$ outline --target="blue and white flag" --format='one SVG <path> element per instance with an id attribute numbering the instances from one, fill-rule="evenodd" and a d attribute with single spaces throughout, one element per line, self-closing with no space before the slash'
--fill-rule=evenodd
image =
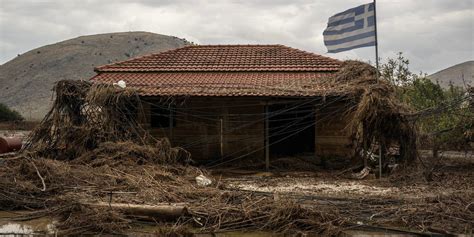
<path id="1" fill-rule="evenodd" d="M 362 47 L 376 46 L 375 18 L 374 13 L 374 3 L 370 3 L 368 4 L 362 5 L 337 14 L 329 18 L 327 27 L 323 34 L 325 44 L 328 49 L 328 53 L 336 53 Z"/>

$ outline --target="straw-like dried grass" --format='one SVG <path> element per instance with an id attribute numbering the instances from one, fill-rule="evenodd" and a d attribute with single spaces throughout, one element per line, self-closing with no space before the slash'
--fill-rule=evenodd
<path id="1" fill-rule="evenodd" d="M 408 111 L 406 107 L 399 102 L 395 97 L 394 87 L 382 78 L 378 80 L 376 78 L 376 70 L 368 64 L 356 61 L 346 61 L 341 69 L 336 76 L 336 80 L 347 83 L 349 90 L 351 90 L 357 102 L 356 108 L 347 112 L 351 122 L 348 127 L 354 133 L 362 134 L 357 146 L 361 149 L 370 150 L 376 143 L 385 151 L 392 146 L 399 146 L 401 162 L 407 164 L 415 160 L 417 156 L 416 149 L 416 130 L 414 124 L 408 120 Z"/>

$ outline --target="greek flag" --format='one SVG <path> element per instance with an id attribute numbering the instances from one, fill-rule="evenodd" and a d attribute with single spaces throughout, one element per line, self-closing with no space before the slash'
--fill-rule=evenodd
<path id="1" fill-rule="evenodd" d="M 368 4 L 362 5 L 337 14 L 329 18 L 327 27 L 323 34 L 325 44 L 328 49 L 328 53 L 336 53 L 362 47 L 376 46 L 376 40 L 374 8 L 374 3 L 370 3 Z"/>

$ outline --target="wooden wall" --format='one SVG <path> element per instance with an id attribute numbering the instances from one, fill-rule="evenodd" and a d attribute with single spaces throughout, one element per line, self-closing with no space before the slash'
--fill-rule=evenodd
<path id="1" fill-rule="evenodd" d="M 348 123 L 350 118 L 344 114 L 344 109 L 348 105 L 344 102 L 337 102 L 319 109 L 316 114 L 316 137 L 315 146 L 316 154 L 321 157 L 339 157 L 350 158 L 353 156 L 354 150 L 352 138 L 350 133 L 347 128 Z"/>
<path id="2" fill-rule="evenodd" d="M 221 159 L 221 120 L 222 118 L 223 140 L 223 149 L 224 159 L 229 159 L 241 156 L 247 154 L 251 157 L 257 159 L 264 159 L 264 150 L 260 148 L 264 147 L 264 105 L 261 100 L 250 98 L 228 97 L 194 97 L 186 100 L 185 103 L 176 107 L 176 125 L 173 129 L 165 128 L 151 128 L 149 123 L 150 115 L 150 103 L 158 103 L 159 101 L 155 99 L 147 99 L 148 103 L 144 103 L 145 115 L 147 119 L 144 125 L 154 136 L 159 137 L 165 136 L 169 138 L 173 146 L 181 146 L 190 152 L 195 160 L 210 160 Z"/>
<path id="3" fill-rule="evenodd" d="M 144 105 L 145 117 L 142 124 L 156 137 L 168 137 L 173 146 L 182 146 L 192 154 L 193 159 L 200 161 L 221 159 L 220 135 L 221 125 L 220 121 L 222 118 L 224 134 L 223 142 L 224 160 L 230 159 L 248 154 L 251 158 L 265 160 L 264 140 L 264 121 L 265 101 L 260 98 L 222 97 L 192 97 L 176 107 L 176 125 L 173 129 L 165 128 L 150 128 L 150 103 L 160 103 L 157 99 L 146 97 Z M 354 151 L 351 137 L 346 128 L 349 119 L 343 116 L 341 108 L 347 105 L 343 102 L 337 102 L 323 108 L 316 108 L 316 127 L 315 152 L 317 157 L 352 157 Z"/>

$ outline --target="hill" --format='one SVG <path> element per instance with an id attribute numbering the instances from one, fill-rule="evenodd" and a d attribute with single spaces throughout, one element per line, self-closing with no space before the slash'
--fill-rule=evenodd
<path id="1" fill-rule="evenodd" d="M 467 85 L 474 86 L 474 61 L 466 61 L 466 62 L 455 65 L 437 72 L 433 74 L 428 76 L 432 81 L 438 81 L 443 88 L 447 88 L 450 82 L 456 86 L 465 87 L 465 83 Z"/>
<path id="2" fill-rule="evenodd" d="M 80 80 L 87 80 L 95 74 L 94 67 L 147 54 L 165 51 L 191 44 L 185 40 L 176 37 L 144 32 L 124 32 L 122 33 L 112 33 L 84 36 L 79 37 L 34 49 L 15 58 L 0 66 L 0 102 L 6 104 L 19 112 L 28 120 L 41 120 L 49 109 L 52 97 L 52 88 L 55 82 L 65 79 Z"/>

